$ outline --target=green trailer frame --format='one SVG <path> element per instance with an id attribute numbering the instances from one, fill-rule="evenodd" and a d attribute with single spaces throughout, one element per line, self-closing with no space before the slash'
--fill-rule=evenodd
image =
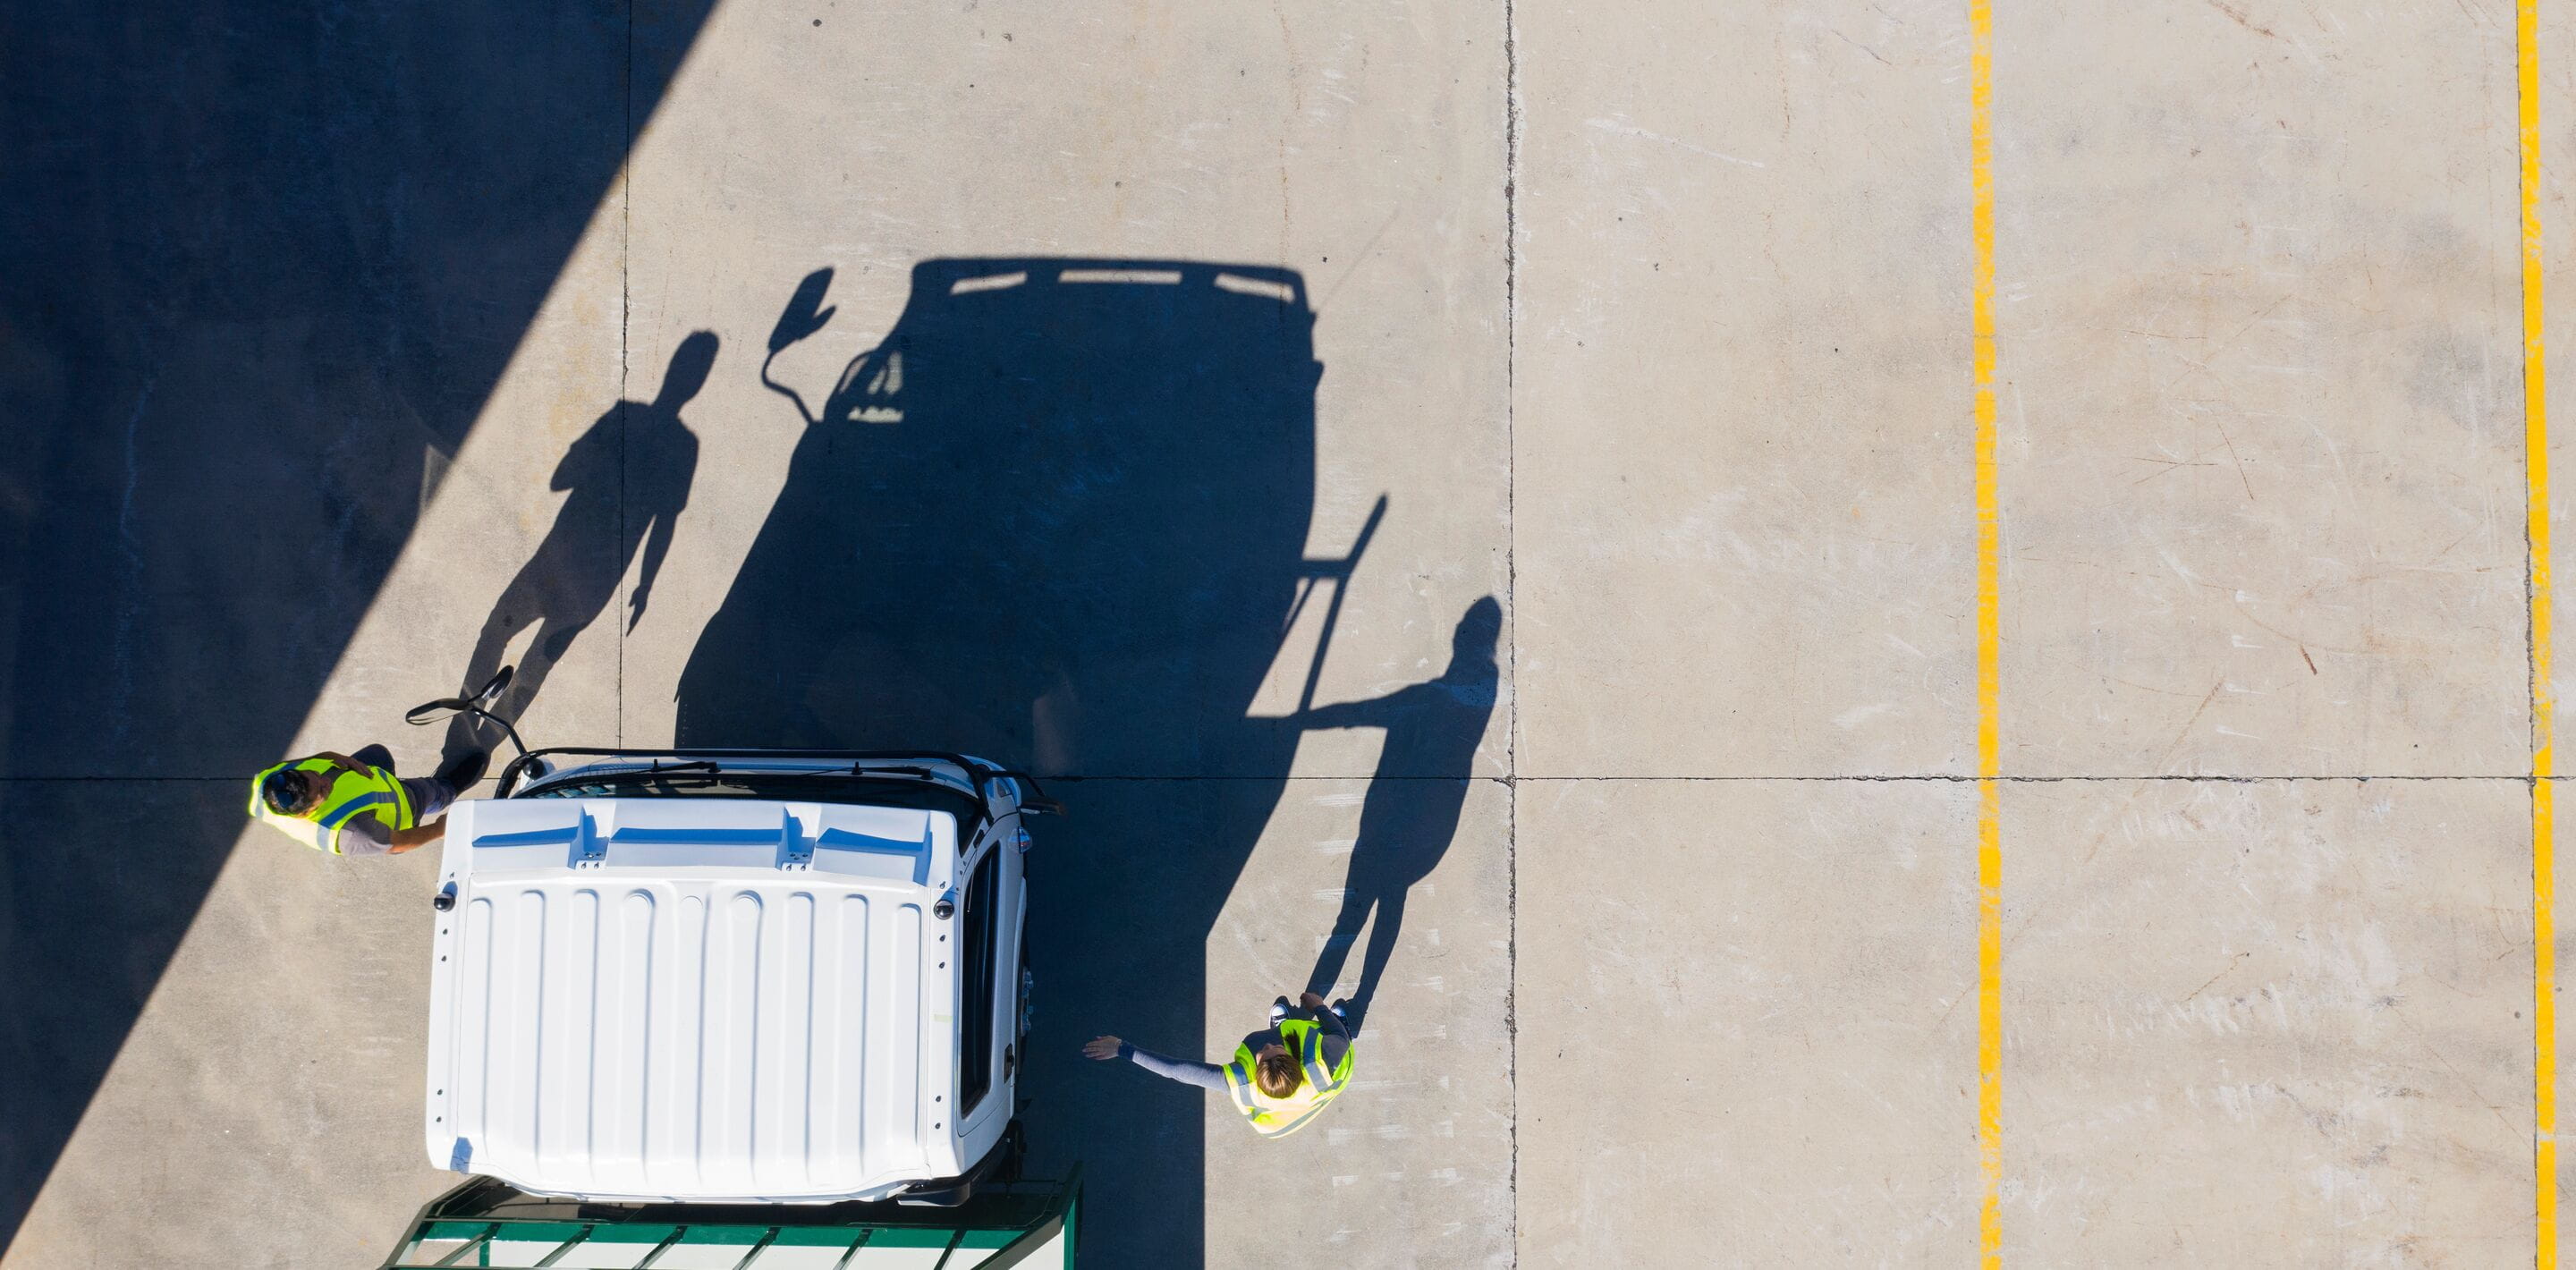
<path id="1" fill-rule="evenodd" d="M 424 1206 L 380 1270 L 430 1270 L 443 1267 L 558 1266 L 583 1245 L 618 1244 L 642 1249 L 639 1259 L 616 1258 L 622 1266 L 649 1270 L 676 1249 L 741 1248 L 732 1270 L 760 1270 L 759 1262 L 769 1249 L 841 1249 L 836 1268 L 864 1270 L 867 1250 L 906 1250 L 909 1264 L 936 1248 L 935 1270 L 1002 1270 L 1022 1264 L 1061 1237 L 1062 1267 L 1074 1267 L 1081 1184 L 1078 1171 L 1061 1181 L 986 1182 L 955 1207 L 910 1206 L 889 1202 L 794 1205 L 599 1204 L 527 1194 L 492 1178 L 474 1177 Z M 507 1245 L 506 1261 L 491 1259 Z"/>

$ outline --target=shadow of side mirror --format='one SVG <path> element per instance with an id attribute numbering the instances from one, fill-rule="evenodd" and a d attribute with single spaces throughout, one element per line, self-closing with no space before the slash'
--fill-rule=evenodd
<path id="1" fill-rule="evenodd" d="M 417 726 L 424 725 L 461 714 L 473 708 L 473 702 L 463 698 L 443 698 L 416 705 L 404 713 L 405 723 Z"/>
<path id="2" fill-rule="evenodd" d="M 470 712 L 478 713 L 497 699 L 513 680 L 515 666 L 503 666 L 478 689 L 466 696 L 436 699 L 416 706 L 407 711 L 404 716 L 406 722 L 413 725 L 422 725 Z"/>
<path id="3" fill-rule="evenodd" d="M 499 729 L 524 760 L 529 751 L 509 720 L 487 710 L 508 687 L 514 676 L 514 666 L 504 666 L 470 696 L 443 698 L 420 704 L 405 712 L 405 723 L 418 726 L 461 715 L 470 715 Z"/>
<path id="4" fill-rule="evenodd" d="M 833 268 L 827 266 L 807 275 L 792 295 L 768 339 L 767 350 L 773 355 L 820 330 L 830 319 L 837 309 L 821 307 L 834 273 Z"/>

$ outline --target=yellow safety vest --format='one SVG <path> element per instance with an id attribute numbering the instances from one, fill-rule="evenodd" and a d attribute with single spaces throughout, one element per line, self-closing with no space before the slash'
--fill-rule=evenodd
<path id="1" fill-rule="evenodd" d="M 362 773 L 350 773 L 325 757 L 280 763 L 255 775 L 251 780 L 250 815 L 317 849 L 339 855 L 338 832 L 355 816 L 374 816 L 390 830 L 409 829 L 416 823 L 415 809 L 398 779 L 390 771 L 369 767 Z M 269 774 L 288 769 L 324 774 L 333 781 L 323 800 L 301 816 L 282 815 L 269 809 L 259 790 Z"/>
<path id="2" fill-rule="evenodd" d="M 1297 1089 L 1285 1098 L 1272 1098 L 1261 1090 L 1255 1079 L 1256 1056 L 1249 1044 L 1239 1044 L 1233 1060 L 1223 1070 L 1234 1103 L 1264 1137 L 1282 1137 L 1302 1127 L 1346 1088 L 1353 1065 L 1355 1046 L 1346 1046 L 1338 1063 L 1327 1068 L 1323 1056 L 1324 1027 L 1316 1021 L 1288 1018 L 1277 1025 L 1286 1048 L 1301 1062 L 1304 1077 Z"/>

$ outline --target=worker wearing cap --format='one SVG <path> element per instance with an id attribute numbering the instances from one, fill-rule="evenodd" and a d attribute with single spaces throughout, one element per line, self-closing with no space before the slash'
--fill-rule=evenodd
<path id="1" fill-rule="evenodd" d="M 1291 1010 L 1283 996 L 1272 1008 L 1270 1029 L 1247 1036 L 1225 1066 L 1170 1058 L 1131 1045 L 1114 1036 L 1100 1036 L 1085 1045 L 1085 1056 L 1102 1061 L 1123 1058 L 1168 1079 L 1224 1093 L 1263 1137 L 1282 1137 L 1304 1126 L 1348 1086 L 1353 1064 L 1352 1039 L 1338 1009 L 1328 1008 L 1320 994 L 1303 993 L 1298 1010 Z"/>
<path id="2" fill-rule="evenodd" d="M 441 838 L 444 823 L 436 820 L 462 791 L 481 778 L 488 761 L 488 751 L 472 751 L 458 757 L 429 778 L 404 779 L 396 776 L 390 752 L 383 745 L 369 745 L 352 756 L 329 752 L 272 766 L 251 779 L 250 814 L 314 848 L 331 854 L 355 856 L 401 854 Z"/>

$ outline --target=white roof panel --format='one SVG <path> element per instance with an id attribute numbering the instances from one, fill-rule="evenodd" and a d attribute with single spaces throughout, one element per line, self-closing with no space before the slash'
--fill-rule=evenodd
<path id="1" fill-rule="evenodd" d="M 902 1182 L 961 1173 L 950 1115 L 956 987 L 950 923 L 930 911 L 954 876 L 957 825 L 947 812 L 710 798 L 538 799 L 461 801 L 450 814 L 443 882 L 457 886 L 455 906 L 437 916 L 425 1142 L 435 1164 L 497 1177 L 530 1191 L 603 1199 L 814 1200 L 872 1196 Z"/>

